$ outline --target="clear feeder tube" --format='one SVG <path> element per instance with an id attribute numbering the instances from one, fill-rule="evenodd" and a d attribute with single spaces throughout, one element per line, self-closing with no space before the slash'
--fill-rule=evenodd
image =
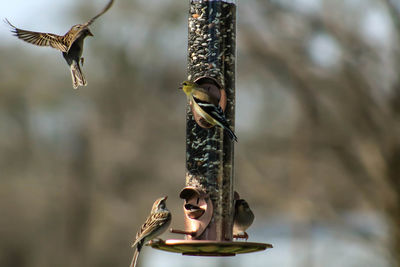
<path id="1" fill-rule="evenodd" d="M 188 79 L 196 82 L 205 79 L 213 79 L 220 85 L 220 93 L 226 95 L 226 105 L 222 106 L 226 117 L 232 129 L 234 129 L 235 115 L 235 74 L 236 66 L 235 62 L 236 54 L 236 1 L 204 0 L 190 0 L 188 23 Z M 225 241 L 232 241 L 233 211 L 233 165 L 234 145 L 221 127 L 203 128 L 198 125 L 194 119 L 190 106 L 188 104 L 187 109 L 186 180 L 186 185 L 198 187 L 208 193 L 213 203 L 214 213 L 210 225 L 198 239 Z"/>

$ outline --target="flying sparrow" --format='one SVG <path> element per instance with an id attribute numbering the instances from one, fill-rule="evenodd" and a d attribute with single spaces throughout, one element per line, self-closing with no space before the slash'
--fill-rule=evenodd
<path id="1" fill-rule="evenodd" d="M 157 199 L 154 203 L 150 214 L 145 223 L 141 226 L 140 230 L 136 233 L 136 239 L 132 246 L 132 247 L 136 247 L 131 263 L 130 267 L 135 267 L 141 249 L 145 243 L 162 234 L 167 229 L 171 222 L 171 215 L 170 211 L 166 208 L 166 202 L 167 196 Z"/>
<path id="2" fill-rule="evenodd" d="M 247 202 L 243 199 L 239 199 L 235 201 L 235 212 L 234 217 L 233 234 L 234 238 L 243 238 L 247 240 L 248 239 L 248 235 L 245 231 L 250 227 L 254 220 L 254 215 L 249 206 Z"/>
<path id="3" fill-rule="evenodd" d="M 70 68 L 74 90 L 81 86 L 86 86 L 87 84 L 86 80 L 81 70 L 80 65 L 81 63 L 83 65 L 84 58 L 82 56 L 84 39 L 88 36 L 93 36 L 88 27 L 100 16 L 106 12 L 113 4 L 114 0 L 110 0 L 106 7 L 101 12 L 85 23 L 74 25 L 64 36 L 48 33 L 35 32 L 19 29 L 12 24 L 5 18 L 5 22 L 12 27 L 12 33 L 20 39 L 29 43 L 40 46 L 49 46 L 57 49 L 61 51 Z"/>

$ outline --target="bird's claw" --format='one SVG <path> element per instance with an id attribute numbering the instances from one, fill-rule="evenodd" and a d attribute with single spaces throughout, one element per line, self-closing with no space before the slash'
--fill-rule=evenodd
<path id="1" fill-rule="evenodd" d="M 242 234 L 233 235 L 233 238 L 238 239 L 245 239 L 247 241 L 249 237 L 247 233 L 245 232 Z"/>

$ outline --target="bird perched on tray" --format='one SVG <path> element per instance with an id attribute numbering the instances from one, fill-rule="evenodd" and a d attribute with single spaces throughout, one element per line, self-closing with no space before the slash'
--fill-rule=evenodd
<path id="1" fill-rule="evenodd" d="M 243 199 L 239 199 L 235 201 L 235 210 L 234 219 L 233 232 L 233 236 L 236 238 L 243 238 L 247 240 L 248 239 L 248 235 L 245 231 L 250 227 L 254 220 L 254 215 L 247 202 Z"/>
<path id="2" fill-rule="evenodd" d="M 194 82 L 188 81 L 184 81 L 181 88 L 187 96 L 188 99 L 192 104 L 194 112 L 198 113 L 207 122 L 212 125 L 218 125 L 224 129 L 228 134 L 231 140 L 237 141 L 237 137 L 230 127 L 225 117 L 223 110 L 207 91 Z"/>
<path id="3" fill-rule="evenodd" d="M 93 36 L 88 27 L 100 16 L 106 12 L 113 4 L 114 0 L 110 0 L 106 7 L 101 12 L 85 23 L 75 25 L 63 36 L 50 33 L 45 33 L 23 30 L 16 27 L 5 18 L 5 22 L 12 27 L 12 31 L 18 38 L 35 45 L 42 46 L 49 46 L 57 49 L 61 51 L 70 68 L 72 78 L 73 88 L 76 89 L 80 86 L 86 86 L 87 84 L 86 80 L 81 70 L 80 65 L 81 63 L 83 66 L 84 59 L 82 56 L 84 39 L 88 36 Z"/>
<path id="4" fill-rule="evenodd" d="M 135 241 L 131 247 L 136 247 L 131 263 L 130 267 L 135 267 L 136 265 L 139 254 L 144 244 L 162 234 L 167 229 L 171 222 L 172 217 L 170 212 L 166 206 L 166 202 L 167 196 L 157 199 L 154 203 L 152 207 L 151 212 L 149 216 L 138 232 L 137 232 Z"/>

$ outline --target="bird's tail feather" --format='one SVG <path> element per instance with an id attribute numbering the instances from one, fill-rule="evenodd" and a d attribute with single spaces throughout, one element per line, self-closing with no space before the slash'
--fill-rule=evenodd
<path id="1" fill-rule="evenodd" d="M 71 73 L 73 85 L 73 88 L 77 90 L 78 86 L 86 86 L 87 84 L 86 80 L 77 61 L 73 60 L 71 65 L 70 66 Z"/>
<path id="2" fill-rule="evenodd" d="M 237 137 L 233 131 L 228 127 L 224 127 L 224 128 L 226 131 L 231 140 L 233 140 L 237 142 L 238 141 Z"/>
<path id="3" fill-rule="evenodd" d="M 231 140 L 238 142 L 238 139 L 234 132 L 231 129 L 229 125 L 229 124 L 224 117 L 220 117 L 220 120 L 218 121 L 216 121 L 218 125 L 222 127 L 226 132 Z"/>
<path id="4" fill-rule="evenodd" d="M 136 267 L 137 262 L 140 251 L 140 248 L 137 247 L 135 250 L 130 266 L 131 267 Z"/>

